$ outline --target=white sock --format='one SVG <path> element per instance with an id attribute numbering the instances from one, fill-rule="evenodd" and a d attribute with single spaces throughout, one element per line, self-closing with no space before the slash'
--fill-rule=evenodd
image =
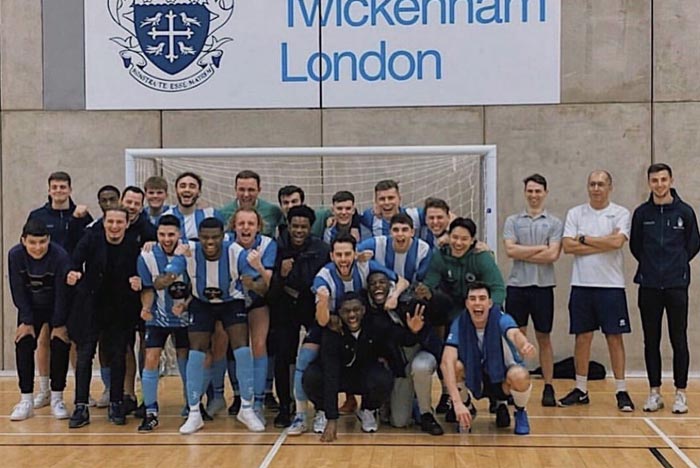
<path id="1" fill-rule="evenodd" d="M 196 405 L 190 405 L 190 413 L 195 412 L 200 413 L 199 404 Z"/>
<path id="2" fill-rule="evenodd" d="M 587 393 L 587 376 L 581 376 L 577 374 L 575 377 L 576 381 L 576 383 L 575 387 L 582 391 L 582 392 Z"/>
<path id="3" fill-rule="evenodd" d="M 49 391 L 49 376 L 39 376 L 39 382 L 40 392 L 44 393 Z"/>
<path id="4" fill-rule="evenodd" d="M 306 414 L 308 406 L 308 402 L 307 401 L 295 400 L 296 402 L 296 414 Z"/>
<path id="5" fill-rule="evenodd" d="M 57 401 L 62 401 L 63 399 L 63 392 L 61 391 L 51 391 L 51 400 L 52 402 Z"/>
<path id="6" fill-rule="evenodd" d="M 685 389 L 681 389 L 677 388 L 676 391 L 677 394 L 685 394 L 686 390 Z"/>
<path id="7" fill-rule="evenodd" d="M 626 381 L 623 379 L 620 380 L 616 379 L 615 378 L 616 393 L 618 392 L 622 392 L 627 390 L 626 385 Z"/>
<path id="8" fill-rule="evenodd" d="M 21 401 L 28 401 L 32 403 L 33 405 L 33 394 L 31 393 L 22 393 L 21 396 Z"/>
<path id="9" fill-rule="evenodd" d="M 660 388 L 658 387 L 652 387 L 650 390 L 650 394 L 654 395 L 659 395 L 660 393 Z"/>
<path id="10" fill-rule="evenodd" d="M 247 409 L 252 408 L 253 404 L 254 403 L 250 400 L 247 400 L 243 398 L 241 398 L 241 408 L 243 409 Z"/>
<path id="11" fill-rule="evenodd" d="M 517 409 L 518 408 L 525 408 L 530 397 L 532 389 L 532 384 L 530 384 L 527 390 L 523 391 L 517 391 L 511 388 L 511 394 L 513 398 L 513 401 Z"/>

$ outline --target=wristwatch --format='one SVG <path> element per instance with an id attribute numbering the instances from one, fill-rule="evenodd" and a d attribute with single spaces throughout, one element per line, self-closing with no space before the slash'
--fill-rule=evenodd
<path id="1" fill-rule="evenodd" d="M 583 245 L 586 245 L 585 239 L 586 241 L 585 235 L 581 235 L 578 237 L 578 241 Z"/>

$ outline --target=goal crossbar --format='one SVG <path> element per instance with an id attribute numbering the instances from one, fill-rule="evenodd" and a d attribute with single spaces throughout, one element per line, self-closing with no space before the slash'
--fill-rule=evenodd
<path id="1" fill-rule="evenodd" d="M 377 156 L 391 158 L 405 156 L 455 155 L 479 155 L 483 157 L 482 169 L 483 191 L 483 210 L 482 214 L 484 239 L 495 253 L 498 247 L 497 192 L 497 145 L 451 145 L 449 146 L 360 146 L 344 147 L 340 146 L 328 147 L 272 147 L 220 148 L 187 148 L 125 149 L 125 181 L 127 185 L 136 185 L 136 159 L 151 159 L 168 157 L 193 158 L 267 157 L 285 157 L 306 156 L 317 157 L 350 155 L 355 156 Z"/>

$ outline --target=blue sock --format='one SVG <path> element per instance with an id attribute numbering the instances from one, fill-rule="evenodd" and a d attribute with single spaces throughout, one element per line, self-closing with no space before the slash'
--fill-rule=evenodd
<path id="1" fill-rule="evenodd" d="M 253 399 L 253 388 L 254 382 L 253 371 L 254 373 L 253 359 L 250 347 L 245 346 L 234 350 L 234 355 L 236 362 L 236 375 L 240 388 L 239 393 L 242 399 L 249 405 L 250 405 Z"/>
<path id="2" fill-rule="evenodd" d="M 109 390 L 111 385 L 111 368 L 109 367 L 101 367 L 100 370 L 101 379 L 105 387 L 105 388 Z"/>
<path id="3" fill-rule="evenodd" d="M 233 390 L 236 395 L 240 396 L 239 393 L 240 393 L 239 384 L 236 374 L 236 363 L 235 358 L 227 361 L 227 367 L 229 379 Z"/>
<path id="4" fill-rule="evenodd" d="M 227 361 L 225 357 L 212 363 L 212 376 L 213 398 L 223 399 L 224 395 L 224 383 L 225 375 L 227 367 Z"/>
<path id="5" fill-rule="evenodd" d="M 306 370 L 310 363 L 314 361 L 318 354 L 317 350 L 302 347 L 299 351 L 296 363 L 296 367 L 294 377 L 294 385 L 295 399 L 302 401 L 308 401 L 308 398 L 303 389 L 302 382 L 303 373 Z"/>
<path id="6" fill-rule="evenodd" d="M 179 371 L 183 385 L 183 391 L 184 401 L 187 402 L 187 373 L 186 375 L 187 358 L 178 358 L 177 362 Z"/>
<path id="7" fill-rule="evenodd" d="M 274 370 L 275 364 L 275 356 L 268 356 L 268 361 L 266 379 L 265 389 L 265 393 L 272 393 L 273 391 Z"/>
<path id="8" fill-rule="evenodd" d="M 206 355 L 203 351 L 190 350 L 189 353 L 186 369 L 187 381 L 187 389 L 188 403 L 191 408 L 199 405 L 202 392 L 204 377 L 204 363 Z"/>
<path id="9" fill-rule="evenodd" d="M 157 395 L 159 375 L 158 369 L 149 370 L 144 368 L 142 380 L 142 385 L 144 404 L 147 410 L 152 409 L 150 410 L 156 409 L 157 414 Z"/>
<path id="10" fill-rule="evenodd" d="M 254 397 L 255 401 L 254 406 L 257 409 L 262 409 L 264 398 L 268 364 L 268 357 L 266 355 L 253 359 L 254 390 Z"/>

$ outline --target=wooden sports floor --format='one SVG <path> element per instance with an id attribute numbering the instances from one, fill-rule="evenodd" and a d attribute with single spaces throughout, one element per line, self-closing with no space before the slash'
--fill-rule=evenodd
<path id="1" fill-rule="evenodd" d="M 0 382 L 0 466 L 115 467 L 145 466 L 152 467 L 277 467 L 332 468 L 358 467 L 396 468 L 507 467 L 676 467 L 700 465 L 700 381 L 692 381 L 688 389 L 690 412 L 684 416 L 671 414 L 672 384 L 665 382 L 667 408 L 653 414 L 643 413 L 641 407 L 646 396 L 646 380 L 629 380 L 630 392 L 638 408 L 634 413 L 622 414 L 615 407 L 613 380 L 590 383 L 591 405 L 569 408 L 542 408 L 539 404 L 542 382 L 535 379 L 529 414 L 532 432 L 530 436 L 514 436 L 511 429 L 497 430 L 484 400 L 478 403 L 479 414 L 471 434 L 457 434 L 453 425 L 443 424 L 447 434 L 439 437 L 424 435 L 417 428 L 393 429 L 383 424 L 376 435 L 362 434 L 354 416 L 341 416 L 338 442 L 321 445 L 316 434 L 289 437 L 283 432 L 272 427 L 273 413 L 268 414 L 268 431 L 258 434 L 250 434 L 234 418 L 221 415 L 195 435 L 182 436 L 177 432 L 182 420 L 179 415 L 182 404 L 179 377 L 166 377 L 161 380 L 161 426 L 152 434 L 137 434 L 138 420 L 129 417 L 126 426 L 118 427 L 107 422 L 105 409 L 91 409 L 91 424 L 85 428 L 68 431 L 67 421 L 54 421 L 48 407 L 38 410 L 33 418 L 22 422 L 11 422 L 8 415 L 19 397 L 15 377 L 1 377 Z M 556 381 L 557 396 L 563 396 L 573 381 Z M 102 389 L 99 378 L 93 378 L 93 395 L 98 397 Z M 65 394 L 72 399 L 72 385 Z"/>

